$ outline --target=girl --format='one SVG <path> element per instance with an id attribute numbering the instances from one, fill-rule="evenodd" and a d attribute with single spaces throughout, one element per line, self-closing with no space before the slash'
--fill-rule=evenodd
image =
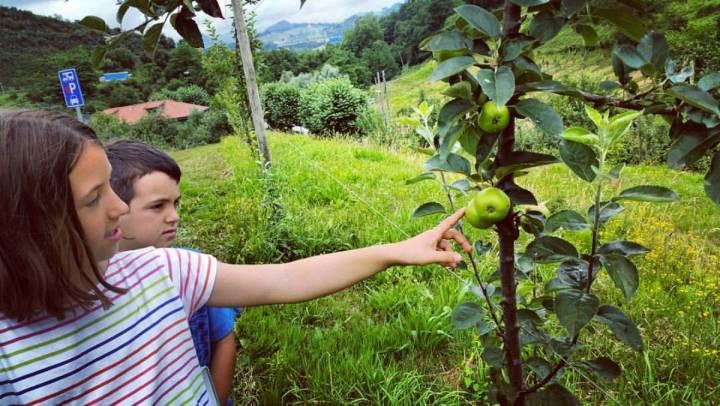
<path id="1" fill-rule="evenodd" d="M 233 265 L 220 263 L 212 256 L 183 250 L 146 248 L 117 254 L 118 243 L 123 236 L 117 223 L 128 208 L 109 186 L 111 168 L 104 151 L 92 129 L 73 119 L 54 113 L 25 111 L 21 112 L 0 112 L 0 281 L 0 404 L 77 403 L 129 404 L 190 402 L 199 405 L 213 401 L 212 388 L 206 385 L 188 329 L 188 319 L 199 306 L 247 306 L 300 302 L 337 292 L 391 266 L 438 263 L 454 267 L 462 258 L 449 247 L 449 240 L 455 240 L 469 253 L 472 247 L 452 226 L 465 214 L 458 211 L 435 228 L 401 242 L 312 257 L 285 264 L 257 265 Z"/>

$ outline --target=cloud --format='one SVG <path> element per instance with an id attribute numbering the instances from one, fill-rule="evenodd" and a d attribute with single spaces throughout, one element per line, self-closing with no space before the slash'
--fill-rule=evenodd
<path id="1" fill-rule="evenodd" d="M 256 28 L 260 31 L 282 20 L 293 22 L 339 22 L 355 14 L 373 11 L 378 11 L 399 1 L 400 0 L 307 0 L 304 7 L 300 9 L 300 0 L 264 0 L 255 6 L 247 7 L 246 13 L 253 10 L 256 14 Z M 93 15 L 103 18 L 110 27 L 117 27 L 116 14 L 118 7 L 113 0 L 0 0 L 0 5 L 27 10 L 40 15 L 51 16 L 58 15 L 67 20 L 72 21 L 80 20 L 87 15 Z M 211 18 L 203 13 L 199 13 L 200 18 L 196 20 L 199 24 L 201 31 L 206 32 L 203 22 L 206 18 L 211 21 L 221 35 L 231 33 L 232 21 L 232 15 L 230 6 L 230 0 L 219 0 L 229 6 L 222 9 L 226 18 L 222 19 Z M 128 29 L 132 28 L 143 21 L 142 15 L 131 9 L 123 20 L 122 29 Z M 168 23 L 163 30 L 163 34 L 176 40 L 180 38 Z"/>

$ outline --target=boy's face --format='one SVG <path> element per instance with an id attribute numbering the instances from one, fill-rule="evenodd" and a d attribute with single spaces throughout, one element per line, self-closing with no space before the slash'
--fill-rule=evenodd
<path id="1" fill-rule="evenodd" d="M 130 212 L 119 220 L 123 235 L 123 239 L 119 245 L 122 251 L 142 248 L 152 246 L 159 248 L 173 246 L 179 221 L 177 209 L 180 198 L 178 183 L 173 179 L 164 173 L 156 171 L 139 178 L 134 184 L 134 198 L 129 202 Z"/>

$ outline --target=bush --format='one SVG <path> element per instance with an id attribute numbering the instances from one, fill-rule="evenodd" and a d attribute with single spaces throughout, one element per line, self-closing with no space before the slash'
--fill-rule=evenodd
<path id="1" fill-rule="evenodd" d="M 188 103 L 206 106 L 210 105 L 210 97 L 206 90 L 199 86 L 195 85 L 191 85 L 187 86 L 183 86 L 179 87 L 175 90 L 170 90 L 164 88 L 151 94 L 149 98 L 151 101 L 168 99 L 180 102 Z"/>
<path id="2" fill-rule="evenodd" d="M 300 124 L 299 112 L 300 102 L 300 90 L 298 86 L 291 84 L 274 82 L 263 86 L 263 102 L 265 115 L 265 119 L 270 127 L 286 131 L 293 126 Z"/>
<path id="3" fill-rule="evenodd" d="M 183 122 L 167 119 L 157 114 L 148 114 L 135 124 L 127 124 L 112 116 L 99 113 L 93 115 L 89 124 L 95 131 L 100 139 L 104 142 L 114 139 L 135 139 L 155 146 L 162 149 L 182 149 L 200 145 L 219 142 L 221 137 L 232 132 L 223 111 L 208 111 L 204 113 L 194 112 Z"/>
<path id="4" fill-rule="evenodd" d="M 318 83 L 309 87 L 302 93 L 300 105 L 300 117 L 304 126 L 314 133 L 325 135 L 336 133 L 351 134 L 358 134 L 360 129 L 358 125 L 358 118 L 365 113 L 368 107 L 368 99 L 366 94 L 359 89 L 355 88 L 347 78 L 339 78 Z"/>

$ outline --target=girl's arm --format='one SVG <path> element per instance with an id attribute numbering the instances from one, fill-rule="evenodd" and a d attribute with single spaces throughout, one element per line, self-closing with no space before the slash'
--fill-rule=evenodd
<path id="1" fill-rule="evenodd" d="M 450 248 L 448 240 L 455 240 L 469 253 L 472 249 L 466 239 L 452 227 L 464 214 L 464 209 L 461 209 L 434 228 L 407 240 L 396 243 L 381 245 L 311 257 L 284 264 L 260 265 L 234 265 L 219 263 L 214 288 L 207 304 L 214 306 L 249 306 L 300 302 L 328 295 L 346 288 L 391 266 L 400 265 L 420 265 L 436 263 L 446 266 L 455 267 L 462 257 Z"/>

